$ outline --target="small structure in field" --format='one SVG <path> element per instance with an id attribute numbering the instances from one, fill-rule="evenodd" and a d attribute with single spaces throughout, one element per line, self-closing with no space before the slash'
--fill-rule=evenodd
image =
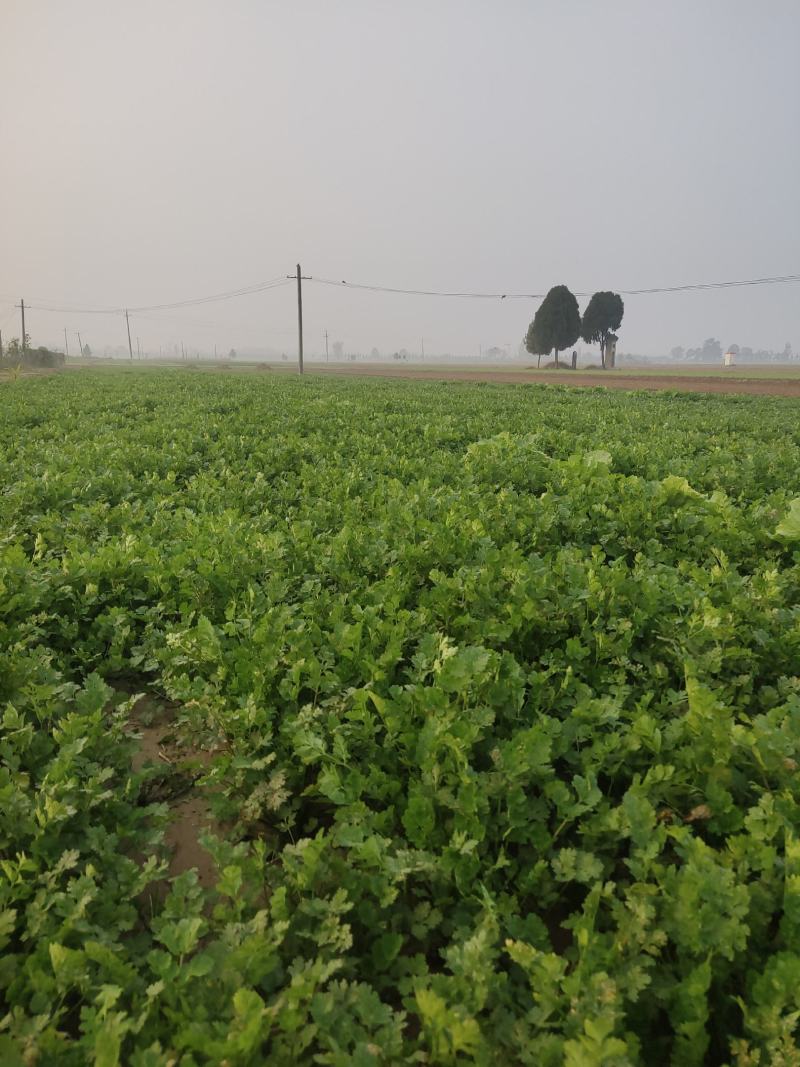
<path id="1" fill-rule="evenodd" d="M 617 346 L 618 337 L 615 334 L 611 333 L 608 337 L 605 350 L 605 367 L 608 369 L 614 369 L 616 364 Z"/>
<path id="2" fill-rule="evenodd" d="M 723 361 L 724 359 L 724 368 L 735 367 L 735 363 L 737 352 L 732 346 L 724 354 Z"/>

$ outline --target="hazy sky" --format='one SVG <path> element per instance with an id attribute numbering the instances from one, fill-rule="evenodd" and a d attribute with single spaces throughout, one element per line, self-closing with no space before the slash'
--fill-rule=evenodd
<path id="1" fill-rule="evenodd" d="M 299 259 L 307 275 L 407 288 L 539 293 L 560 282 L 585 292 L 800 273 L 800 2 L 796 0 L 603 0 L 224 0 L 0 0 L 0 326 L 5 337 L 19 332 L 14 302 L 92 307 L 152 305 L 235 289 L 292 272 Z M 308 283 L 304 290 L 307 350 L 321 351 L 325 328 L 350 351 L 406 349 L 475 354 L 480 346 L 519 344 L 537 303 L 453 300 L 344 291 Z M 652 354 L 717 335 L 722 343 L 800 349 L 800 284 L 627 299 L 620 349 Z M 295 353 L 295 291 L 289 286 L 228 302 L 132 319 L 132 331 L 149 350 L 180 341 L 202 349 L 265 345 Z M 30 311 L 27 324 L 35 343 L 63 343 L 64 325 L 97 348 L 126 341 L 121 317 Z"/>

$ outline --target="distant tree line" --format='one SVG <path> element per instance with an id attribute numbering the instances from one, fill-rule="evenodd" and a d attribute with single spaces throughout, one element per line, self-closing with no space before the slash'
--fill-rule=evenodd
<path id="1" fill-rule="evenodd" d="M 582 316 L 575 295 L 564 285 L 558 285 L 550 289 L 529 327 L 525 337 L 526 350 L 537 357 L 537 366 L 541 366 L 541 356 L 554 352 L 555 367 L 559 367 L 559 353 L 575 344 L 580 338 L 587 343 L 599 343 L 601 354 L 601 367 L 606 368 L 609 343 L 618 340 L 616 332 L 620 327 L 624 312 L 624 305 L 620 295 L 609 291 L 600 291 L 593 294 Z"/>
<path id="2" fill-rule="evenodd" d="M 685 349 L 679 345 L 671 349 L 670 357 L 675 360 L 706 363 L 713 362 L 718 363 L 722 361 L 723 353 L 722 344 L 714 337 L 705 340 L 701 346 Z M 740 363 L 786 362 L 797 358 L 793 352 L 791 344 L 787 342 L 781 352 L 763 349 L 755 350 L 748 346 L 730 345 L 726 351 L 732 351 Z"/>
<path id="3" fill-rule="evenodd" d="M 27 333 L 24 346 L 19 338 L 12 338 L 8 343 L 3 345 L 2 352 L 0 352 L 0 367 L 13 367 L 19 365 L 35 368 L 49 368 L 63 366 L 65 358 L 63 353 L 53 351 L 43 346 L 32 348 L 30 342 L 30 337 Z"/>

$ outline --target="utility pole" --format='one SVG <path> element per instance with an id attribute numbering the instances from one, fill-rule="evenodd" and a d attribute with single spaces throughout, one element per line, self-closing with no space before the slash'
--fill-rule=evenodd
<path id="1" fill-rule="evenodd" d="M 2 334 L 2 332 L 0 329 L 0 360 L 2 360 L 3 356 Z"/>
<path id="2" fill-rule="evenodd" d="M 83 349 L 80 332 L 76 331 L 78 337 L 79 345 L 79 349 L 81 357 L 83 356 Z"/>
<path id="3" fill-rule="evenodd" d="M 23 355 L 27 347 L 27 342 L 25 320 L 25 311 L 24 300 L 22 297 L 19 306 L 21 310 L 22 346 Z"/>
<path id="4" fill-rule="evenodd" d="M 421 338 L 421 358 L 424 363 L 425 357 L 424 342 L 424 338 Z"/>
<path id="5" fill-rule="evenodd" d="M 215 342 L 214 349 L 214 356 L 215 362 L 217 359 L 217 345 Z"/>
<path id="6" fill-rule="evenodd" d="M 65 344 L 65 355 L 68 359 L 69 356 L 68 341 L 67 330 L 65 326 L 64 330 Z"/>
<path id="7" fill-rule="evenodd" d="M 129 353 L 131 362 L 133 359 L 132 345 L 131 338 L 129 320 L 129 314 L 127 308 L 125 314 L 129 347 Z"/>
<path id="8" fill-rule="evenodd" d="M 140 341 L 139 340 L 138 335 L 137 337 L 137 359 L 141 359 Z"/>
<path id="9" fill-rule="evenodd" d="M 302 280 L 311 280 L 310 278 L 301 274 L 301 267 L 298 262 L 296 269 L 296 275 L 286 275 L 287 279 L 296 277 L 297 285 L 298 311 L 298 369 L 301 376 L 304 372 L 303 357 L 303 330 L 302 307 L 302 288 L 301 284 Z"/>
<path id="10" fill-rule="evenodd" d="M 304 370 L 303 365 L 303 332 L 302 309 L 302 287 L 301 282 L 302 280 L 300 263 L 297 263 L 297 285 L 298 307 L 298 357 L 299 373 L 303 374 Z"/>
<path id="11" fill-rule="evenodd" d="M 326 362 L 330 361 L 329 360 L 328 337 L 328 332 L 326 328 L 325 333 L 325 342 Z"/>
<path id="12" fill-rule="evenodd" d="M 182 359 L 186 360 L 185 359 L 186 357 L 185 354 L 184 345 L 182 341 L 181 342 L 181 353 Z"/>

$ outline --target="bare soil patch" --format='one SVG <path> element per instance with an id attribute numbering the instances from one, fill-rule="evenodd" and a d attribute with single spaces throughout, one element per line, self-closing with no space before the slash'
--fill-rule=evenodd
<path id="1" fill-rule="evenodd" d="M 222 740 L 208 747 L 200 747 L 187 739 L 178 726 L 179 707 L 167 701 L 161 701 L 149 694 L 140 697 L 132 711 L 130 735 L 138 742 L 132 761 L 132 768 L 137 774 L 149 765 L 157 767 L 161 773 L 153 777 L 147 784 L 148 800 L 166 802 L 169 808 L 169 821 L 163 838 L 169 852 L 168 870 L 165 879 L 153 885 L 148 895 L 160 900 L 166 895 L 169 880 L 188 870 L 195 869 L 202 889 L 214 888 L 218 874 L 211 856 L 198 841 L 205 832 L 221 836 L 225 829 L 212 814 L 209 791 L 199 781 L 209 768 L 216 754 L 225 747 Z"/>
<path id="2" fill-rule="evenodd" d="M 350 368 L 344 367 L 327 368 L 314 365 L 312 373 L 358 376 L 372 376 L 421 380 L 490 382 L 516 384 L 554 384 L 578 387 L 596 387 L 627 390 L 664 390 L 753 395 L 768 395 L 800 398 L 800 378 L 725 378 L 721 376 L 658 374 L 640 375 L 615 371 L 533 371 L 522 369 L 443 367 L 432 368 L 380 366 L 373 364 Z"/>

